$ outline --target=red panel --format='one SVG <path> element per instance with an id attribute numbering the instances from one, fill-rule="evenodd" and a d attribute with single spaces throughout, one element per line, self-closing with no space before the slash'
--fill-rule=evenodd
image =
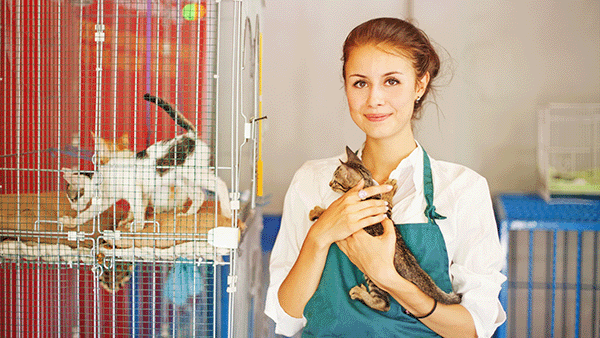
<path id="1" fill-rule="evenodd" d="M 172 137 L 179 131 L 168 115 L 142 99 L 144 93 L 149 92 L 162 97 L 179 108 L 192 122 L 200 123 L 204 68 L 207 63 L 205 56 L 206 23 L 204 19 L 186 20 L 181 16 L 183 4 L 178 9 L 175 1 L 170 0 L 117 3 L 113 0 L 104 0 L 101 8 L 104 38 L 100 44 L 96 42 L 99 7 L 95 3 L 81 7 L 73 5 L 76 1 L 21 0 L 22 6 L 2 6 L 2 26 L 7 28 L 4 34 L 8 48 L 2 51 L 2 60 L 0 88 L 4 94 L 1 100 L 4 126 L 0 131 L 0 140 L 5 145 L 0 151 L 0 168 L 5 169 L 0 174 L 1 193 L 24 193 L 59 189 L 60 175 L 57 170 L 63 167 L 79 166 L 88 170 L 93 168 L 89 158 L 94 147 L 91 132 L 98 132 L 101 137 L 113 139 L 127 132 L 134 149 L 139 151 L 158 140 Z M 80 146 L 81 152 L 72 153 L 71 145 Z M 153 7 L 147 10 L 146 3 L 151 3 Z"/>

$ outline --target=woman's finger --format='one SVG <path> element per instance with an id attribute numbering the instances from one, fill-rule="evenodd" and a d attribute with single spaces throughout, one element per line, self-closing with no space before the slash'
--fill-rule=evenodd
<path id="1" fill-rule="evenodd" d="M 381 222 L 383 226 L 384 232 L 384 234 L 389 233 L 395 233 L 395 227 L 393 221 L 387 217 L 385 217 L 385 219 Z"/>
<path id="2" fill-rule="evenodd" d="M 394 188 L 390 185 L 385 184 L 383 185 L 377 185 L 362 189 L 361 187 L 357 192 L 355 188 L 359 186 L 364 186 L 364 183 L 356 186 L 350 190 L 348 192 L 352 191 L 352 194 L 356 194 L 357 197 L 361 200 L 365 200 L 373 196 L 380 195 L 388 192 L 392 190 Z"/>

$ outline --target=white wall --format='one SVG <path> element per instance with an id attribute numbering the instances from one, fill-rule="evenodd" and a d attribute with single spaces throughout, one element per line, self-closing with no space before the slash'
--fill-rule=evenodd
<path id="1" fill-rule="evenodd" d="M 433 157 L 463 164 L 487 177 L 493 194 L 503 191 L 532 191 L 536 184 L 536 149 L 537 131 L 536 106 L 549 102 L 600 102 L 600 1 L 538 1 L 534 0 L 486 1 L 462 1 L 415 0 L 414 15 L 418 26 L 424 30 L 437 45 L 448 66 L 440 79 L 436 103 L 426 106 L 423 119 L 416 126 L 417 138 Z M 280 213 L 284 195 L 294 172 L 306 160 L 340 154 L 346 144 L 356 149 L 365 138 L 348 116 L 341 78 L 341 46 L 346 35 L 357 24 L 377 16 L 405 17 L 406 1 L 329 0 L 325 1 L 289 0 L 283 1 L 267 0 L 263 10 L 264 26 L 263 110 L 268 119 L 264 126 L 265 193 L 272 195 L 271 202 L 266 208 L 266 213 Z"/>

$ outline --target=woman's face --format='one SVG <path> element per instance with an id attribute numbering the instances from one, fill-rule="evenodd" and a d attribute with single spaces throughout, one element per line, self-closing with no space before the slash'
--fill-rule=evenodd
<path id="1" fill-rule="evenodd" d="M 378 139 L 407 140 L 412 141 L 414 137 L 412 132 L 411 123 L 415 100 L 423 94 L 429 78 L 428 74 L 417 82 L 415 71 L 410 60 L 402 56 L 389 53 L 372 45 L 363 45 L 355 48 L 350 54 L 345 66 L 346 73 L 345 82 L 345 89 L 348 101 L 350 113 L 353 120 L 361 130 L 366 133 L 367 138 Z"/>

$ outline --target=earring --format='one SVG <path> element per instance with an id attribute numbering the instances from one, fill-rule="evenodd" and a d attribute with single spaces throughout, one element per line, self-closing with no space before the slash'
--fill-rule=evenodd
<path id="1" fill-rule="evenodd" d="M 415 99 L 415 104 L 419 104 L 421 97 L 422 96 L 418 96 L 416 100 Z"/>

